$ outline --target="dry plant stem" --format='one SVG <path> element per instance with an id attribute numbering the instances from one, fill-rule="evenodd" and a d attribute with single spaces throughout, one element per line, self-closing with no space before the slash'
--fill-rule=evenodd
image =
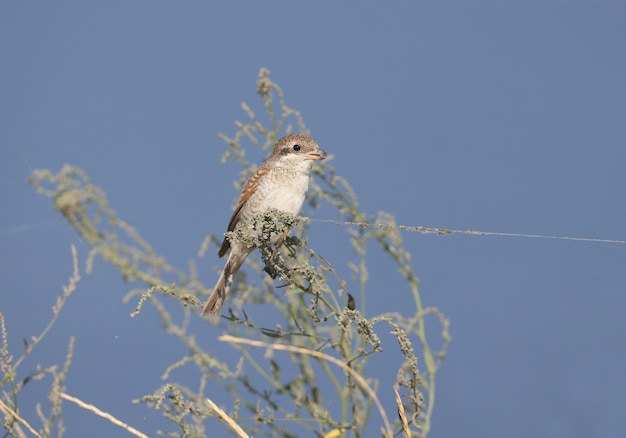
<path id="1" fill-rule="evenodd" d="M 0 411 L 4 412 L 5 416 L 11 416 L 19 422 L 23 424 L 32 434 L 38 438 L 41 438 L 41 435 L 30 426 L 30 424 L 23 419 L 0 399 Z"/>
<path id="2" fill-rule="evenodd" d="M 148 436 L 142 433 L 130 426 L 117 419 L 110 414 L 106 412 L 102 411 L 95 406 L 84 402 L 79 399 L 69 395 L 63 392 L 60 396 L 64 399 L 72 402 L 86 410 L 90 411 L 99 416 L 106 419 L 112 423 L 124 429 L 128 432 L 135 436 L 142 438 L 148 438 Z"/>
<path id="3" fill-rule="evenodd" d="M 207 398 L 206 403 L 210 408 L 218 414 L 218 419 L 226 424 L 234 435 L 241 438 L 248 438 L 249 436 L 227 413 L 220 408 L 211 400 Z"/>
<path id="4" fill-rule="evenodd" d="M 396 401 L 398 408 L 398 414 L 401 420 L 402 428 L 405 438 L 411 438 L 411 435 L 407 419 L 401 397 L 398 391 L 397 387 L 394 386 L 394 390 Z"/>
<path id="5" fill-rule="evenodd" d="M 361 376 L 343 362 L 333 357 L 320 352 L 298 347 L 279 344 L 269 344 L 264 342 L 248 339 L 239 338 L 228 335 L 223 335 L 217 338 L 219 341 L 237 344 L 244 344 L 256 347 L 266 348 L 272 350 L 281 350 L 299 354 L 309 355 L 332 363 L 338 366 L 351 375 L 368 394 L 372 399 L 376 405 L 383 420 L 386 436 L 389 438 L 393 438 L 393 432 L 386 413 L 375 392 Z"/>

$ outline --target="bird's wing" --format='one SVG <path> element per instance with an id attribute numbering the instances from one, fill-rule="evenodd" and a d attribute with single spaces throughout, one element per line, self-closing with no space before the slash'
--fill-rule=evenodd
<path id="1" fill-rule="evenodd" d="M 262 165 L 255 173 L 250 176 L 245 185 L 240 199 L 232 215 L 228 225 L 227 231 L 233 231 L 241 219 L 241 210 L 250 197 L 254 194 L 264 176 L 269 172 L 269 166 Z M 230 241 L 225 237 L 218 253 L 218 257 L 223 257 L 230 247 Z"/>

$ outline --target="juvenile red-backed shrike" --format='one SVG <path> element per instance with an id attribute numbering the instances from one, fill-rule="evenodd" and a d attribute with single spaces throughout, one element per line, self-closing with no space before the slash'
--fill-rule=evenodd
<path id="1" fill-rule="evenodd" d="M 280 139 L 274 147 L 272 154 L 248 180 L 244 186 L 242 194 L 228 225 L 228 231 L 235 231 L 251 218 L 270 209 L 275 209 L 296 215 L 300 212 L 308 189 L 311 168 L 314 161 L 326 159 L 326 154 L 311 137 L 298 134 L 292 134 Z M 225 238 L 217 254 L 222 258 L 230 248 L 228 259 L 215 287 L 202 311 L 202 315 L 208 314 L 215 315 L 219 313 L 226 297 L 230 291 L 234 276 L 254 247 L 238 241 L 233 241 Z M 271 243 L 275 243 L 281 236 L 272 236 Z"/>

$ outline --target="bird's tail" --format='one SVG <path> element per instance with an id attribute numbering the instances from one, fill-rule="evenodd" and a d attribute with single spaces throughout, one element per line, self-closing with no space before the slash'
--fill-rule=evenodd
<path id="1" fill-rule="evenodd" d="M 218 315 L 224 303 L 226 297 L 230 291 L 235 275 L 243 263 L 245 259 L 251 251 L 234 251 L 232 248 L 225 266 L 211 294 L 202 311 L 202 315 L 210 314 L 211 315 Z"/>

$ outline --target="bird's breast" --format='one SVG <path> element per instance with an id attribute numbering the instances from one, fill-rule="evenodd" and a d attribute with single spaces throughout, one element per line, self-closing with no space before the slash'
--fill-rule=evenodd
<path id="1" fill-rule="evenodd" d="M 309 184 L 309 174 L 304 175 L 293 175 L 289 178 L 283 178 L 283 175 L 268 175 L 257 189 L 255 202 L 261 211 L 273 208 L 295 215 L 299 213 L 302 207 Z"/>

